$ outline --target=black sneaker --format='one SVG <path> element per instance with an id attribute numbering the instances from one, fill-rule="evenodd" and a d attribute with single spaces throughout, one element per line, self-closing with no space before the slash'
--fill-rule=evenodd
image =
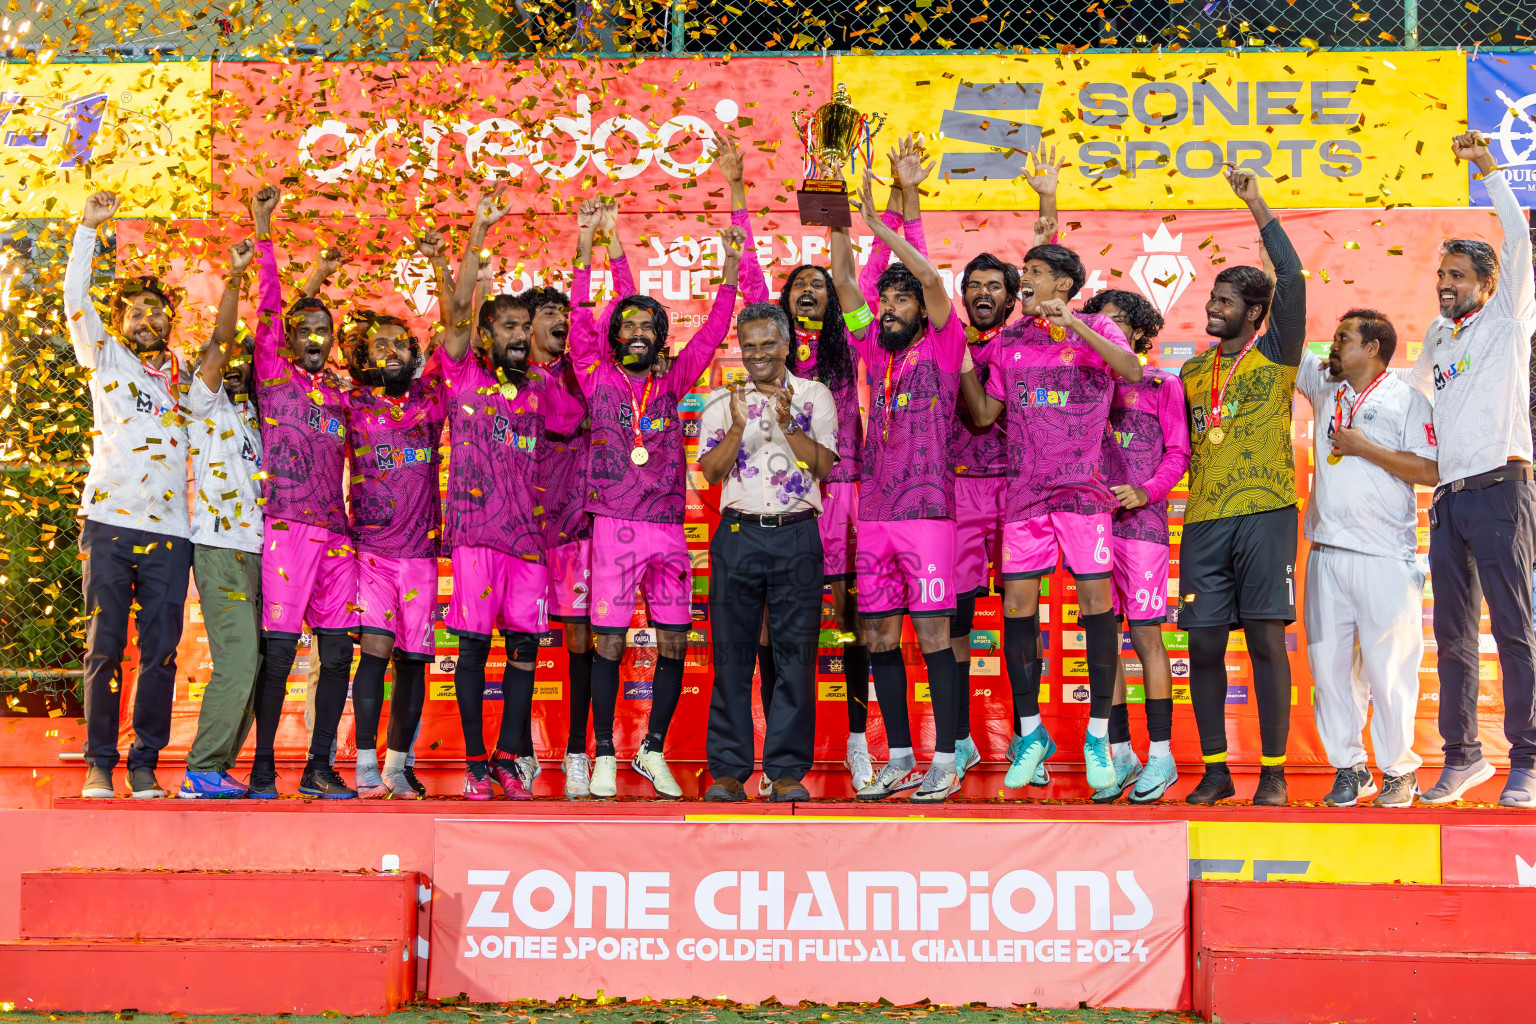
<path id="1" fill-rule="evenodd" d="M 1373 803 L 1376 807 L 1411 807 L 1420 792 L 1414 772 L 1398 776 L 1384 776 L 1380 794 Z"/>
<path id="2" fill-rule="evenodd" d="M 253 765 L 248 782 L 247 799 L 277 799 L 279 795 L 277 784 L 277 774 L 274 761 L 257 760 Z"/>
<path id="3" fill-rule="evenodd" d="M 148 767 L 131 768 L 128 772 L 132 799 L 154 799 L 163 798 L 167 795 L 156 779 L 155 769 Z"/>
<path id="4" fill-rule="evenodd" d="M 1209 805 L 1221 800 L 1233 798 L 1236 794 L 1235 787 L 1229 768 L 1224 762 L 1207 764 L 1202 779 L 1195 789 L 1185 798 L 1188 804 Z"/>
<path id="5" fill-rule="evenodd" d="M 425 799 L 427 795 L 427 789 L 419 780 L 414 772 L 413 765 L 407 764 L 403 770 L 403 774 L 410 785 L 416 792 L 419 798 Z"/>
<path id="6" fill-rule="evenodd" d="M 1352 807 L 1375 794 L 1377 790 L 1372 776 L 1364 765 L 1337 770 L 1334 786 L 1325 797 L 1325 805 L 1336 807 Z"/>
<path id="7" fill-rule="evenodd" d="M 311 764 L 306 767 L 299 785 L 299 793 L 331 799 L 351 799 L 357 796 L 356 791 L 348 786 L 339 774 L 328 764 Z"/>
<path id="8" fill-rule="evenodd" d="M 1288 806 L 1288 792 L 1283 765 L 1267 765 L 1261 767 L 1259 782 L 1252 802 L 1256 806 Z"/>

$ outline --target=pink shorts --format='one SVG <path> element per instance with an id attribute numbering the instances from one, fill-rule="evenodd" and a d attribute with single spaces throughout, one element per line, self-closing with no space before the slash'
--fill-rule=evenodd
<path id="1" fill-rule="evenodd" d="M 1003 529 L 1002 573 L 1004 580 L 1028 579 L 1048 575 L 1055 570 L 1059 557 L 1064 556 L 1067 567 L 1077 580 L 1109 579 L 1112 575 L 1113 557 L 1112 519 L 1109 513 L 1082 514 L 1067 512 L 1054 512 L 1026 520 L 1007 523 Z"/>
<path id="2" fill-rule="evenodd" d="M 861 521 L 857 576 L 859 615 L 869 619 L 905 613 L 915 617 L 951 615 L 957 607 L 954 583 L 955 523 L 948 519 L 920 519 L 901 521 Z"/>
<path id="3" fill-rule="evenodd" d="M 436 558 L 398 558 L 361 551 L 358 556 L 358 600 L 362 632 L 393 637 L 396 651 L 430 660 L 435 654 L 434 624 L 437 610 L 438 567 Z"/>
<path id="4" fill-rule="evenodd" d="M 1113 579 L 1116 610 L 1125 616 L 1130 626 L 1159 624 L 1166 621 L 1166 597 L 1168 590 L 1170 553 L 1167 545 L 1142 540 L 1114 537 Z"/>
<path id="5" fill-rule="evenodd" d="M 489 640 L 498 628 L 505 635 L 511 633 L 542 634 L 548 630 L 547 600 L 549 567 L 487 547 L 464 546 L 455 548 L 452 554 L 453 590 L 445 617 L 445 628 L 454 634 Z"/>
<path id="6" fill-rule="evenodd" d="M 655 629 L 686 631 L 691 625 L 692 576 L 690 560 L 682 525 L 635 522 L 594 515 L 591 544 L 592 557 L 591 574 L 592 629 L 597 633 L 623 634 L 631 627 L 638 587 L 644 590 L 650 625 Z"/>
<path id="7" fill-rule="evenodd" d="M 995 567 L 1001 563 L 1000 555 L 1003 508 L 1007 482 L 1006 477 L 978 477 L 956 476 L 955 483 L 956 537 L 955 546 L 955 584 L 957 595 L 963 597 L 988 595 L 996 580 Z"/>
<path id="8" fill-rule="evenodd" d="M 856 533 L 858 528 L 857 511 L 859 499 L 857 481 L 824 483 L 822 496 L 823 510 L 818 523 L 824 550 L 824 579 L 828 581 L 836 580 L 851 581 L 855 578 Z"/>
<path id="9" fill-rule="evenodd" d="M 588 622 L 590 615 L 591 560 L 591 540 L 581 540 L 550 548 L 547 553 L 549 580 L 549 618 L 554 621 L 580 623 Z"/>
<path id="10" fill-rule="evenodd" d="M 265 635 L 298 638 L 306 623 L 312 632 L 343 633 L 358 628 L 356 551 L 350 538 L 319 527 L 285 520 L 268 519 L 266 523 L 262 565 L 262 630 Z"/>

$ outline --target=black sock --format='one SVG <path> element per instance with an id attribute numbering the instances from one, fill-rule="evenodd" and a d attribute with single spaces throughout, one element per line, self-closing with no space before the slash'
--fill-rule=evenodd
<path id="1" fill-rule="evenodd" d="M 359 751 L 377 749 L 377 728 L 381 717 L 385 671 L 390 659 L 363 652 L 353 678 L 352 691 L 356 737 L 356 746 Z M 482 686 L 483 682 L 483 665 L 482 661 Z"/>
<path id="2" fill-rule="evenodd" d="M 503 679 L 503 714 L 497 744 L 497 754 L 505 753 L 516 757 L 519 753 L 524 731 L 530 720 L 534 690 L 534 668 L 518 668 L 512 661 L 510 653 Z"/>
<path id="3" fill-rule="evenodd" d="M 456 660 L 454 674 L 456 701 L 460 716 L 467 758 L 483 759 L 485 755 L 483 712 L 485 683 L 485 669 L 491 648 L 490 640 L 476 637 L 459 636 L 459 654 Z M 358 707 L 357 700 L 358 682 L 354 681 L 354 708 Z M 380 700 L 382 696 L 382 663 L 379 668 Z M 364 676 L 361 664 L 357 674 L 358 681 Z M 365 653 L 362 657 L 365 663 L 371 656 Z M 374 721 L 376 725 L 379 714 L 375 712 Z"/>
<path id="4" fill-rule="evenodd" d="M 1127 704 L 1113 704 L 1110 710 L 1108 730 L 1108 738 L 1111 744 L 1122 743 L 1130 743 L 1131 737 Z"/>
<path id="5" fill-rule="evenodd" d="M 275 763 L 275 736 L 280 722 L 283 705 L 286 697 L 286 681 L 296 659 L 297 642 L 294 638 L 275 637 L 267 639 L 263 678 L 257 683 L 261 687 L 256 708 L 256 759 L 270 764 Z"/>
<path id="6" fill-rule="evenodd" d="M 897 649 L 871 653 L 870 658 L 873 672 L 874 686 L 886 732 L 888 747 L 907 748 L 912 746 L 907 700 L 907 677 L 901 651 Z"/>
<path id="7" fill-rule="evenodd" d="M 391 718 L 389 723 L 387 739 L 388 749 L 400 752 L 409 752 L 413 743 L 424 705 L 425 691 L 425 662 L 396 655 L 394 662 L 394 687 L 391 697 Z"/>
<path id="8" fill-rule="evenodd" d="M 1277 620 L 1246 620 L 1242 623 L 1253 673 L 1255 694 L 1259 715 L 1262 757 L 1267 765 L 1283 764 L 1287 749 L 1291 701 L 1291 677 L 1284 637 L 1284 624 Z"/>
<path id="9" fill-rule="evenodd" d="M 665 737 L 681 697 L 684 662 L 680 659 L 659 656 L 653 674 L 652 697 L 646 740 L 647 750 L 663 751 Z"/>
<path id="10" fill-rule="evenodd" d="M 844 645 L 843 654 L 849 728 L 850 733 L 864 733 L 867 729 L 870 688 L 870 655 L 867 647 L 861 644 Z"/>
<path id="11" fill-rule="evenodd" d="M 935 753 L 954 754 L 956 731 L 955 722 L 957 700 L 955 686 L 958 669 L 952 649 L 947 648 L 923 655 L 928 676 L 932 712 L 935 724 Z"/>
<path id="12" fill-rule="evenodd" d="M 531 703 L 528 713 L 525 717 L 520 740 L 517 750 L 517 755 L 523 758 L 534 757 L 532 734 L 532 712 Z"/>
<path id="13" fill-rule="evenodd" d="M 771 704 L 777 679 L 776 667 L 771 646 L 759 643 L 757 656 L 760 681 L 760 696 L 765 717 Z"/>
<path id="14" fill-rule="evenodd" d="M 957 599 L 957 612 L 951 619 L 950 640 L 965 639 L 965 654 L 955 654 L 956 666 L 956 740 L 968 739 L 971 733 L 970 722 L 970 637 L 974 624 L 974 617 L 977 597 L 970 596 Z"/>
<path id="15" fill-rule="evenodd" d="M 584 754 L 587 746 L 587 724 L 592 701 L 592 679 L 593 651 L 569 652 L 569 674 L 570 678 L 569 705 L 569 728 L 567 752 L 573 754 Z"/>
<path id="16" fill-rule="evenodd" d="M 318 634 L 314 643 L 321 663 L 317 681 L 313 729 L 308 757 L 311 765 L 330 765 L 338 727 L 346 703 L 353 650 L 353 639 L 347 634 Z"/>
<path id="17" fill-rule="evenodd" d="M 620 687 L 619 673 L 620 661 L 608 659 L 594 652 L 591 677 L 592 693 L 592 724 L 595 741 L 594 756 L 615 756 L 613 736 L 615 711 Z"/>
<path id="18" fill-rule="evenodd" d="M 1146 712 L 1149 741 L 1171 741 L 1171 724 L 1173 712 L 1173 703 L 1172 698 L 1153 699 L 1149 697 L 1146 701 Z"/>
<path id="19" fill-rule="evenodd" d="M 1040 715 L 1039 696 L 1044 662 L 1038 657 L 1039 645 L 1039 612 L 1028 617 L 1004 617 L 1004 655 L 1013 697 L 1014 715 L 1011 731 L 1017 731 L 1020 718 Z"/>
<path id="20" fill-rule="evenodd" d="M 1224 659 L 1230 631 L 1227 627 L 1196 627 L 1189 628 L 1190 684 L 1191 700 L 1198 730 L 1202 755 L 1208 763 L 1225 760 L 1227 745 L 1225 726 L 1227 681 Z"/>
<path id="21" fill-rule="evenodd" d="M 1090 693 L 1089 718 L 1108 719 L 1113 701 L 1117 674 L 1116 666 L 1119 656 L 1120 633 L 1115 612 L 1107 611 L 1101 613 L 1079 616 L 1079 622 L 1084 630 Z"/>

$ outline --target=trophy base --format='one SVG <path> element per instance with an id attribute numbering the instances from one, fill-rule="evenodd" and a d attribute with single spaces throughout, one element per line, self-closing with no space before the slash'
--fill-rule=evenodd
<path id="1" fill-rule="evenodd" d="M 840 179 L 806 179 L 804 188 L 796 192 L 802 225 L 810 226 L 837 227 L 851 227 L 852 222 L 849 198 L 845 182 Z"/>

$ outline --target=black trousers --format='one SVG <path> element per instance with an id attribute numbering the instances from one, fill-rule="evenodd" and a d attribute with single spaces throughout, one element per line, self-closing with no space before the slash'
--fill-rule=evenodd
<path id="1" fill-rule="evenodd" d="M 1430 538 L 1429 561 L 1434 590 L 1433 629 L 1437 644 L 1440 689 L 1439 724 L 1447 766 L 1474 764 L 1481 756 L 1477 719 L 1479 683 L 1478 635 L 1481 603 L 1485 599 L 1501 665 L 1505 729 L 1512 768 L 1536 768 L 1536 634 L 1533 630 L 1530 570 L 1536 559 L 1536 514 L 1531 481 L 1510 480 L 1482 489 L 1443 493 L 1437 501 Z"/>
<path id="2" fill-rule="evenodd" d="M 766 605 L 777 676 L 770 707 L 765 708 L 766 726 L 762 766 L 769 779 L 803 778 L 813 763 L 815 708 L 814 678 L 823 590 L 823 550 L 818 525 L 814 519 L 772 528 L 722 518 L 711 544 L 710 607 L 714 675 L 707 738 L 707 758 L 714 777 L 732 776 L 745 783 L 754 768 L 754 727 L 751 704 L 760 633 Z"/>
<path id="3" fill-rule="evenodd" d="M 139 661 L 133 720 L 135 739 L 128 754 L 128 768 L 157 767 L 158 753 L 169 740 L 177 654 L 194 548 L 190 540 L 85 520 L 78 545 L 83 555 L 83 590 L 88 623 L 83 683 L 87 736 L 84 751 L 86 763 L 110 769 L 118 763 L 121 669 L 132 605 L 139 605 L 135 616 Z"/>

